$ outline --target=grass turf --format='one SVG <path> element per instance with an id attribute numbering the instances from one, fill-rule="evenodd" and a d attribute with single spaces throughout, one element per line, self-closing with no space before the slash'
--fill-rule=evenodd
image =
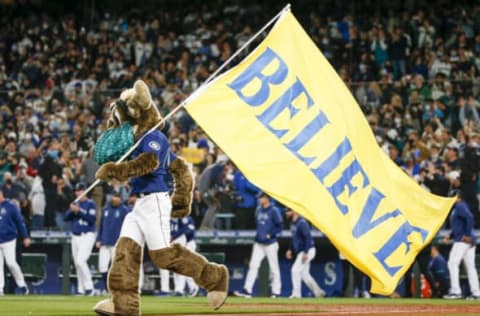
<path id="1" fill-rule="evenodd" d="M 225 305 L 218 311 L 213 311 L 207 304 L 205 297 L 188 298 L 178 297 L 164 297 L 142 296 L 142 315 L 174 315 L 203 314 L 262 313 L 278 313 L 293 314 L 301 312 L 315 312 L 307 305 L 316 304 L 342 304 L 385 305 L 410 305 L 421 304 L 442 305 L 461 304 L 465 301 L 425 299 L 374 299 L 368 300 L 360 299 L 338 298 L 316 299 L 303 299 L 293 300 L 285 298 L 274 299 L 268 298 L 255 298 L 249 299 L 229 297 Z M 0 297 L 0 315 L 5 316 L 35 315 L 50 316 L 70 315 L 80 316 L 95 315 L 91 307 L 104 297 L 90 297 L 45 295 L 13 296 Z M 469 304 L 476 304 L 480 307 L 480 301 L 469 301 Z M 306 304 L 305 308 L 301 307 Z"/>

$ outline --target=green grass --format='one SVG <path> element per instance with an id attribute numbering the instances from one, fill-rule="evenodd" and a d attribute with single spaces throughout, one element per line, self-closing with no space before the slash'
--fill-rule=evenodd
<path id="1" fill-rule="evenodd" d="M 278 313 L 293 314 L 301 312 L 308 312 L 321 311 L 321 304 L 332 304 L 339 305 L 343 304 L 388 305 L 403 305 L 428 304 L 437 305 L 466 304 L 465 300 L 457 301 L 418 299 L 374 299 L 370 300 L 334 298 L 324 299 L 310 299 L 292 300 L 284 298 L 277 299 L 265 298 L 258 298 L 248 299 L 229 297 L 226 304 L 218 311 L 214 312 L 207 304 L 205 297 L 190 298 L 172 297 L 164 297 L 142 296 L 142 315 L 175 315 L 202 314 L 263 313 Z M 55 296 L 51 295 L 11 296 L 0 297 L 0 315 L 4 316 L 37 315 L 47 316 L 72 315 L 79 316 L 94 315 L 92 309 L 93 305 L 104 297 L 97 297 Z M 477 304 L 480 312 L 480 301 L 469 301 L 468 304 Z M 311 304 L 317 304 L 316 309 L 312 309 Z"/>

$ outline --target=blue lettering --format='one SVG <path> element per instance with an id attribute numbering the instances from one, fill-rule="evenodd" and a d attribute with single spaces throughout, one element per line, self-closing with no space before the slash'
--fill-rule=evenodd
<path id="1" fill-rule="evenodd" d="M 228 86 L 233 89 L 242 100 L 251 106 L 258 106 L 264 103 L 267 99 L 269 95 L 269 84 L 279 84 L 284 81 L 288 73 L 288 68 L 285 63 L 274 51 L 268 48 L 253 62 L 252 62 L 248 68 Z M 255 94 L 247 96 L 243 94 L 242 90 L 257 77 L 261 82 L 261 87 Z M 272 74 L 267 76 L 261 72 L 274 60 L 278 61 L 279 65 L 276 71 Z"/>
<path id="2" fill-rule="evenodd" d="M 277 130 L 271 127 L 271 122 L 286 108 L 288 108 L 290 120 L 297 114 L 298 110 L 293 106 L 292 102 L 296 99 L 303 93 L 307 98 L 307 109 L 313 105 L 313 100 L 305 89 L 305 88 L 298 78 L 294 83 L 289 89 L 261 114 L 257 117 L 270 131 L 276 135 L 276 137 L 281 138 L 289 129 L 285 129 Z"/>
<path id="3" fill-rule="evenodd" d="M 383 246 L 380 250 L 375 253 L 374 255 L 380 262 L 388 273 L 392 276 L 403 266 L 390 266 L 385 262 L 388 258 L 400 245 L 405 244 L 406 248 L 405 255 L 410 251 L 410 243 L 408 240 L 409 235 L 414 232 L 420 233 L 422 237 L 422 242 L 425 242 L 428 232 L 425 230 L 418 227 L 412 226 L 406 221 Z"/>
<path id="4" fill-rule="evenodd" d="M 314 174 L 321 182 L 323 185 L 325 179 L 340 163 L 341 159 L 347 155 L 352 149 L 351 145 L 348 139 L 346 137 L 342 142 L 336 149 L 334 153 L 328 158 L 318 167 L 311 170 Z"/>
<path id="5" fill-rule="evenodd" d="M 385 196 L 380 192 L 376 189 L 372 187 L 372 189 L 358 221 L 354 227 L 353 232 L 353 237 L 358 238 L 376 227 L 384 222 L 390 218 L 395 217 L 401 215 L 401 212 L 397 209 L 391 212 L 385 214 L 373 221 L 371 221 L 381 201 Z"/>
<path id="6" fill-rule="evenodd" d="M 341 178 L 335 182 L 332 186 L 328 187 L 327 189 L 331 194 L 334 199 L 337 206 L 344 215 L 348 213 L 348 207 L 340 202 L 338 199 L 339 195 L 345 190 L 346 185 L 348 189 L 348 196 L 350 197 L 357 189 L 357 187 L 352 185 L 351 181 L 356 174 L 360 172 L 363 177 L 363 183 L 362 188 L 364 188 L 369 184 L 369 180 L 367 176 L 360 165 L 356 159 L 343 171 Z"/>
<path id="7" fill-rule="evenodd" d="M 316 117 L 293 139 L 287 144 L 285 146 L 292 152 L 302 161 L 308 166 L 316 157 L 305 157 L 299 154 L 299 150 L 317 133 L 329 122 L 323 111 L 320 111 Z"/>

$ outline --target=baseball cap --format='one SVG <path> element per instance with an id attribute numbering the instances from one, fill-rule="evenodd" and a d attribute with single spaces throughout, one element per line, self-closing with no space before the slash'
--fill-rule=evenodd
<path id="1" fill-rule="evenodd" d="M 264 192 L 262 191 L 257 194 L 257 198 L 268 197 L 270 197 Z"/>
<path id="2" fill-rule="evenodd" d="M 80 182 L 78 183 L 77 183 L 75 187 L 75 191 L 84 190 L 88 187 L 87 186 L 85 183 L 81 182 Z"/>
<path id="3" fill-rule="evenodd" d="M 112 196 L 115 196 L 120 197 L 121 195 L 119 191 L 117 190 L 112 190 L 111 193 Z"/>

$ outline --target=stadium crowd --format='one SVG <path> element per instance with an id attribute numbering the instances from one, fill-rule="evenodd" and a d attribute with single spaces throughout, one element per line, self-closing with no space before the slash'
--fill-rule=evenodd
<path id="1" fill-rule="evenodd" d="M 6 14 L 1 15 L 0 48 L 0 183 L 6 197 L 17 200 L 28 223 L 34 229 L 49 228 L 64 229 L 63 214 L 74 197 L 73 187 L 80 181 L 92 184 L 97 166 L 91 154 L 94 143 L 105 127 L 108 105 L 125 88 L 131 87 L 136 78 L 141 78 L 149 84 L 155 102 L 164 115 L 172 110 L 240 47 L 278 10 L 264 3 L 242 5 L 238 2 L 219 1 L 169 8 L 148 13 L 138 12 L 116 15 L 98 9 L 90 20 L 73 13 L 65 13 L 59 17 L 34 10 L 22 1 L 4 7 Z M 480 6 L 471 7 L 454 6 L 447 3 L 426 10 L 409 2 L 411 9 L 372 13 L 367 10 L 334 9 L 324 12 L 316 9 L 316 1 L 306 1 L 292 8 L 306 30 L 346 83 L 362 108 L 379 144 L 396 163 L 428 190 L 445 196 L 451 188 L 461 188 L 466 200 L 476 219 L 476 228 L 480 223 L 477 194 L 480 127 L 479 78 L 480 54 Z M 219 162 L 212 189 L 226 194 L 217 210 L 229 208 L 237 210 L 255 209 L 255 192 L 247 190 L 241 176 L 222 151 L 213 144 L 185 111 L 180 111 L 164 128 L 176 152 L 193 154 L 194 170 L 199 184 L 201 174 L 209 166 Z M 128 199 L 128 184 L 101 185 L 92 195 L 99 208 L 107 202 L 113 186 L 121 190 L 123 202 Z M 197 226 L 209 206 L 198 189 L 195 193 L 194 215 Z M 253 220 L 241 227 L 252 228 Z M 242 55 L 255 47 L 255 42 Z"/>

